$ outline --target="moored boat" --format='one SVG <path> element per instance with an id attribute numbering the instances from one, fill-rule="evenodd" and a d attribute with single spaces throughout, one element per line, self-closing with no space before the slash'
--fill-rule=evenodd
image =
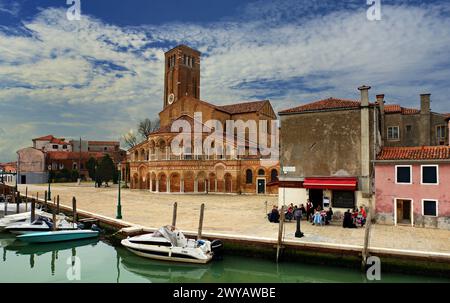
<path id="1" fill-rule="evenodd" d="M 122 240 L 121 244 L 129 250 L 139 256 L 153 259 L 169 261 L 195 263 L 204 264 L 219 256 L 223 244 L 217 240 L 212 241 L 202 240 L 187 239 L 182 232 L 170 226 L 165 226 L 153 233 L 132 237 Z"/>
<path id="2" fill-rule="evenodd" d="M 15 234 L 24 234 L 40 232 L 51 231 L 53 227 L 53 222 L 49 219 L 40 215 L 35 221 L 31 222 L 21 222 L 14 224 L 6 226 L 4 230 Z M 57 221 L 57 230 L 77 230 L 77 223 L 71 223 L 64 219 L 61 220 Z"/>
<path id="3" fill-rule="evenodd" d="M 42 243 L 57 242 L 77 240 L 99 237 L 99 231 L 95 230 L 58 230 L 54 231 L 41 232 L 25 234 L 17 236 L 17 240 L 18 239 L 25 242 L 34 243 Z"/>

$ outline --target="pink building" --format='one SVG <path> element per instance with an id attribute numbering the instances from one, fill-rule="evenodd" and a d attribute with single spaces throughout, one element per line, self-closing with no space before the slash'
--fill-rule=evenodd
<path id="1" fill-rule="evenodd" d="M 427 146 L 423 147 L 384 147 L 375 162 L 376 218 L 378 223 L 400 225 L 407 225 L 423 227 L 435 227 L 450 230 L 450 146 Z"/>

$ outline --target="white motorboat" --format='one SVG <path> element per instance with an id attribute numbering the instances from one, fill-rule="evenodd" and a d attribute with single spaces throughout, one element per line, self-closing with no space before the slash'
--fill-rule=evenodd
<path id="1" fill-rule="evenodd" d="M 27 213 L 22 213 L 10 215 L 4 217 L 0 219 L 0 231 L 4 230 L 7 226 L 12 225 L 18 223 L 26 223 L 24 222 L 30 223 L 31 216 L 31 212 L 25 212 Z M 46 217 L 50 219 L 51 219 L 53 215 L 51 213 L 47 213 L 41 210 L 37 209 L 35 213 L 36 218 L 40 216 Z M 63 220 L 66 216 L 62 214 L 59 215 L 57 215 L 57 220 Z"/>
<path id="2" fill-rule="evenodd" d="M 21 222 L 9 225 L 5 227 L 5 231 L 7 231 L 16 234 L 25 234 L 39 232 L 51 231 L 53 226 L 53 222 L 46 217 L 40 215 L 35 221 L 31 222 Z M 57 221 L 57 230 L 73 230 L 77 229 L 77 224 L 68 222 L 65 218 L 61 220 Z"/>
<path id="3" fill-rule="evenodd" d="M 196 263 L 207 263 L 213 259 L 213 257 L 218 257 L 222 248 L 222 243 L 218 239 L 211 242 L 207 240 L 201 240 L 187 239 L 182 232 L 170 226 L 165 226 L 153 233 L 132 237 L 122 240 L 121 244 L 136 255 L 148 258 L 169 261 Z"/>

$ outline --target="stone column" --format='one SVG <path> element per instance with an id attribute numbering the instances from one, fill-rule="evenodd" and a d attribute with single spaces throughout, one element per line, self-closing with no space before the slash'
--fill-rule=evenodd
<path id="1" fill-rule="evenodd" d="M 198 191 L 198 180 L 199 179 L 195 178 L 194 183 L 194 192 L 197 193 Z"/>
<path id="2" fill-rule="evenodd" d="M 167 179 L 166 184 L 166 192 L 169 193 L 170 193 L 170 175 Z"/>
<path id="3" fill-rule="evenodd" d="M 152 186 L 153 188 L 152 184 L 153 186 L 153 181 L 151 177 L 150 178 L 150 186 L 149 191 L 152 192 Z"/>
<path id="4" fill-rule="evenodd" d="M 215 188 L 214 192 L 217 192 L 217 182 L 218 182 L 217 178 L 216 178 L 214 183 L 216 184 L 214 184 Z"/>
<path id="5" fill-rule="evenodd" d="M 159 179 L 156 179 L 156 191 L 158 194 L 159 190 Z"/>
<path id="6" fill-rule="evenodd" d="M 209 184 L 205 178 L 204 183 L 204 193 L 207 193 L 207 186 L 210 186 L 207 184 Z"/>
<path id="7" fill-rule="evenodd" d="M 180 193 L 184 192 L 184 179 L 182 178 L 180 178 Z"/>

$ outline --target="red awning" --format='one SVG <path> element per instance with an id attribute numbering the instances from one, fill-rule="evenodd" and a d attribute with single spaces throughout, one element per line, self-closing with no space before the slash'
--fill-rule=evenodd
<path id="1" fill-rule="evenodd" d="M 357 178 L 352 177 L 338 178 L 328 177 L 330 178 L 305 178 L 304 182 L 303 184 L 304 188 L 311 189 L 325 189 L 346 190 L 357 190 Z"/>

